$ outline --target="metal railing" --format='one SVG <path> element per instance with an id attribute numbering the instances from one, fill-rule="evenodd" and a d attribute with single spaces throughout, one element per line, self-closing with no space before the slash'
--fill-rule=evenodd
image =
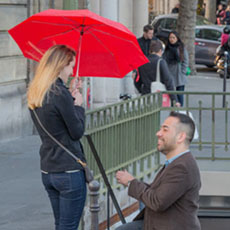
<path id="1" fill-rule="evenodd" d="M 230 93 L 216 92 L 170 92 L 173 94 L 184 94 L 185 99 L 185 103 L 184 107 L 179 109 L 193 115 L 196 125 L 198 138 L 193 141 L 191 145 L 195 154 L 197 159 L 212 160 L 230 160 L 230 155 L 228 151 L 230 144 L 230 138 L 229 127 L 230 129 L 229 115 L 230 109 L 229 105 L 230 99 Z M 172 108 L 161 108 L 161 111 L 168 111 L 176 109 L 171 107 Z M 224 108 L 222 103 L 224 97 L 226 101 Z M 200 152 L 196 156 L 196 152 Z"/>
<path id="2" fill-rule="evenodd" d="M 157 142 L 156 133 L 159 129 L 161 121 L 173 110 L 185 111 L 185 113 L 192 115 L 195 122 L 197 131 L 196 138 L 192 143 L 191 147 L 193 153 L 197 159 L 216 160 L 230 160 L 229 146 L 230 144 L 229 131 L 230 123 L 228 118 L 230 109 L 227 102 L 230 101 L 230 93 L 224 93 L 216 92 L 212 93 L 206 92 L 166 92 L 172 94 L 184 94 L 185 102 L 185 106 L 180 108 L 170 107 L 162 107 L 162 92 L 151 94 L 140 97 L 87 112 L 86 127 L 87 134 L 91 136 L 100 158 L 112 188 L 117 188 L 121 186 L 116 183 L 115 176 L 115 172 L 119 169 L 126 169 L 133 174 L 136 178 L 141 179 L 150 176 L 158 170 L 160 166 L 160 155 L 157 149 Z M 86 155 L 90 167 L 94 172 L 95 178 L 101 183 L 100 191 L 101 195 L 107 191 L 103 182 L 96 163 L 88 144 L 86 138 L 82 138 Z M 226 100 L 225 107 L 222 106 L 222 100 L 223 96 Z M 98 220 L 97 213 L 94 213 L 94 217 Z M 97 212 L 99 212 L 98 206 L 96 205 Z"/>
<path id="3" fill-rule="evenodd" d="M 126 168 L 133 173 L 140 179 L 152 172 L 157 170 L 160 166 L 159 155 L 156 148 L 156 139 L 155 134 L 159 127 L 161 106 L 160 105 L 159 94 L 153 94 L 122 102 L 117 104 L 107 106 L 103 108 L 87 112 L 86 127 L 86 131 L 92 138 L 108 177 L 112 187 L 120 186 L 114 183 L 115 172 L 119 169 Z M 86 139 L 83 139 L 84 147 L 90 167 L 94 172 L 96 179 L 101 180 L 98 168 L 87 143 Z M 106 188 L 101 186 L 101 188 L 105 193 Z M 147 163 L 147 167 L 145 167 L 146 161 Z"/>
<path id="4" fill-rule="evenodd" d="M 160 164 L 159 157 L 156 147 L 157 140 L 155 135 L 160 126 L 160 119 L 164 111 L 171 111 L 177 109 L 174 107 L 161 107 L 162 99 L 162 93 L 155 93 L 122 102 L 91 111 L 87 111 L 86 129 L 87 133 L 91 135 L 101 159 L 103 165 L 112 185 L 114 185 L 114 173 L 121 168 L 127 168 L 132 165 L 132 171 L 135 175 L 137 171 L 136 162 L 140 163 L 139 171 L 137 176 L 140 178 L 152 171 L 158 169 Z M 226 153 L 230 146 L 229 135 L 229 112 L 228 101 L 230 101 L 230 93 L 212 92 L 183 92 L 185 101 L 185 106 L 178 109 L 181 111 L 191 112 L 194 118 L 196 125 L 198 134 L 198 138 L 192 142 L 192 146 L 200 151 L 208 148 L 212 150 L 209 156 L 206 152 L 197 157 L 198 159 L 223 160 L 230 159 L 230 155 L 226 156 L 219 154 L 220 149 L 218 149 L 221 145 Z M 100 180 L 99 170 L 89 148 L 86 140 L 83 140 L 85 150 L 89 164 L 95 174 L 96 178 Z M 224 108 L 222 106 L 222 99 L 224 95 L 226 98 L 226 104 Z M 143 170 L 145 162 L 146 159 L 148 163 L 148 170 Z M 173 94 L 180 94 L 181 92 L 167 92 Z"/>

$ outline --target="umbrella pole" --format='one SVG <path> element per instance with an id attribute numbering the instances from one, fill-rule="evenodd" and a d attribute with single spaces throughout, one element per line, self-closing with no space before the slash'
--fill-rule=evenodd
<path id="1" fill-rule="evenodd" d="M 94 144 L 92 138 L 89 134 L 85 134 L 85 138 L 86 137 L 90 148 L 93 154 L 97 164 L 100 172 L 104 181 L 105 184 L 107 188 L 108 196 L 108 201 L 109 199 L 109 194 L 113 202 L 115 208 L 117 212 L 122 223 L 123 224 L 127 223 L 124 217 L 118 202 L 116 198 L 114 193 L 110 184 L 104 168 L 101 161 Z"/>
<path id="2" fill-rule="evenodd" d="M 76 76 L 78 80 L 79 77 L 79 70 L 80 62 L 81 48 L 82 41 L 83 31 L 81 31 L 80 34 L 79 43 L 78 56 L 76 62 L 77 60 L 77 67 Z"/>

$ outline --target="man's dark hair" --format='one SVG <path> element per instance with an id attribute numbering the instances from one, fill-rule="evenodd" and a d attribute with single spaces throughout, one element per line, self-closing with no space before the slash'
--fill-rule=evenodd
<path id="1" fill-rule="evenodd" d="M 169 116 L 177 118 L 179 121 L 179 123 L 181 123 L 183 127 L 180 127 L 180 131 L 182 131 L 186 132 L 187 140 L 188 141 L 186 141 L 188 145 L 192 142 L 194 135 L 195 129 L 195 125 L 192 119 L 187 115 L 180 113 L 172 111 Z"/>
<path id="2" fill-rule="evenodd" d="M 158 40 L 151 40 L 150 45 L 149 52 L 152 53 L 157 53 L 161 50 L 163 50 L 163 48 L 162 43 Z"/>
<path id="3" fill-rule="evenodd" d="M 152 26 L 148 24 L 149 25 L 145 25 L 143 28 L 143 32 L 147 32 L 146 33 L 150 30 L 153 30 L 153 26 Z"/>

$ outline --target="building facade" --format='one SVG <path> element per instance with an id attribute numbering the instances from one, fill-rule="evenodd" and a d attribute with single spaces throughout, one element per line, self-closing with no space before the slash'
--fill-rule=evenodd
<path id="1" fill-rule="evenodd" d="M 178 2 L 179 4 L 179 0 L 149 0 L 150 23 L 154 16 L 161 14 L 169 14 L 173 8 Z M 229 4 L 229 0 L 198 0 L 198 11 L 204 2 L 206 5 L 206 10 L 205 17 L 214 23 L 216 18 L 215 19 L 215 14 L 217 5 L 221 3 L 225 5 Z"/>
<path id="2" fill-rule="evenodd" d="M 30 80 L 33 76 L 36 62 L 25 59 L 17 45 L 9 35 L 7 31 L 14 26 L 34 14 L 49 8 L 62 9 L 80 9 L 87 8 L 96 13 L 112 20 L 120 22 L 126 26 L 139 38 L 142 34 L 142 27 L 149 22 L 157 15 L 170 13 L 172 9 L 179 1 L 175 0 L 84 0 L 0 0 L 0 7 L 0 75 L 0 140 L 9 139 L 15 137 L 32 134 L 34 130 L 28 112 L 26 98 L 26 89 Z M 85 98 L 89 101 L 84 105 L 90 109 L 99 107 L 119 101 L 119 95 L 125 93 L 135 95 L 133 83 L 130 73 L 122 79 L 96 78 L 84 78 L 83 91 Z M 224 1 L 203 0 L 199 0 L 199 4 L 206 3 L 206 17 L 215 23 L 215 13 L 217 4 Z"/>
<path id="3" fill-rule="evenodd" d="M 142 35 L 142 26 L 148 23 L 148 0 L 95 0 L 17 0 L 0 0 L 0 46 L 0 106 L 0 140 L 5 140 L 26 135 L 30 135 L 34 132 L 33 128 L 27 107 L 26 94 L 26 90 L 29 82 L 33 75 L 36 64 L 34 61 L 28 60 L 23 56 L 17 45 L 10 36 L 7 31 L 30 16 L 36 13 L 50 8 L 61 9 L 68 9 L 87 8 L 96 13 L 102 16 L 122 23 L 130 29 L 138 37 Z M 92 78 L 86 78 L 84 81 L 84 92 L 85 96 L 88 88 L 90 88 L 90 108 L 100 107 L 109 103 L 113 103 L 119 101 L 119 95 L 123 93 L 134 94 L 134 88 L 130 73 L 122 79 Z"/>

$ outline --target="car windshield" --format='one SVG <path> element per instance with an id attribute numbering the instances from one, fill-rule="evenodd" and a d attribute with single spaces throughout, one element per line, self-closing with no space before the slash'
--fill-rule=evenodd
<path id="1" fill-rule="evenodd" d="M 205 18 L 201 16 L 197 16 L 196 25 L 212 25 L 214 24 Z"/>
<path id="2" fill-rule="evenodd" d="M 161 26 L 162 27 L 164 28 L 165 26 L 161 24 L 164 24 L 165 24 L 166 18 L 169 24 L 169 22 L 171 23 L 172 21 L 176 21 L 173 23 L 176 23 L 177 17 L 179 15 L 176 15 L 176 17 L 160 17 L 159 19 L 157 18 L 152 21 L 152 24 L 155 28 L 155 24 L 156 26 L 160 20 L 161 23 L 160 22 Z M 204 17 L 198 15 L 197 17 L 196 24 L 197 25 L 213 25 L 213 23 L 209 21 L 209 20 Z"/>

